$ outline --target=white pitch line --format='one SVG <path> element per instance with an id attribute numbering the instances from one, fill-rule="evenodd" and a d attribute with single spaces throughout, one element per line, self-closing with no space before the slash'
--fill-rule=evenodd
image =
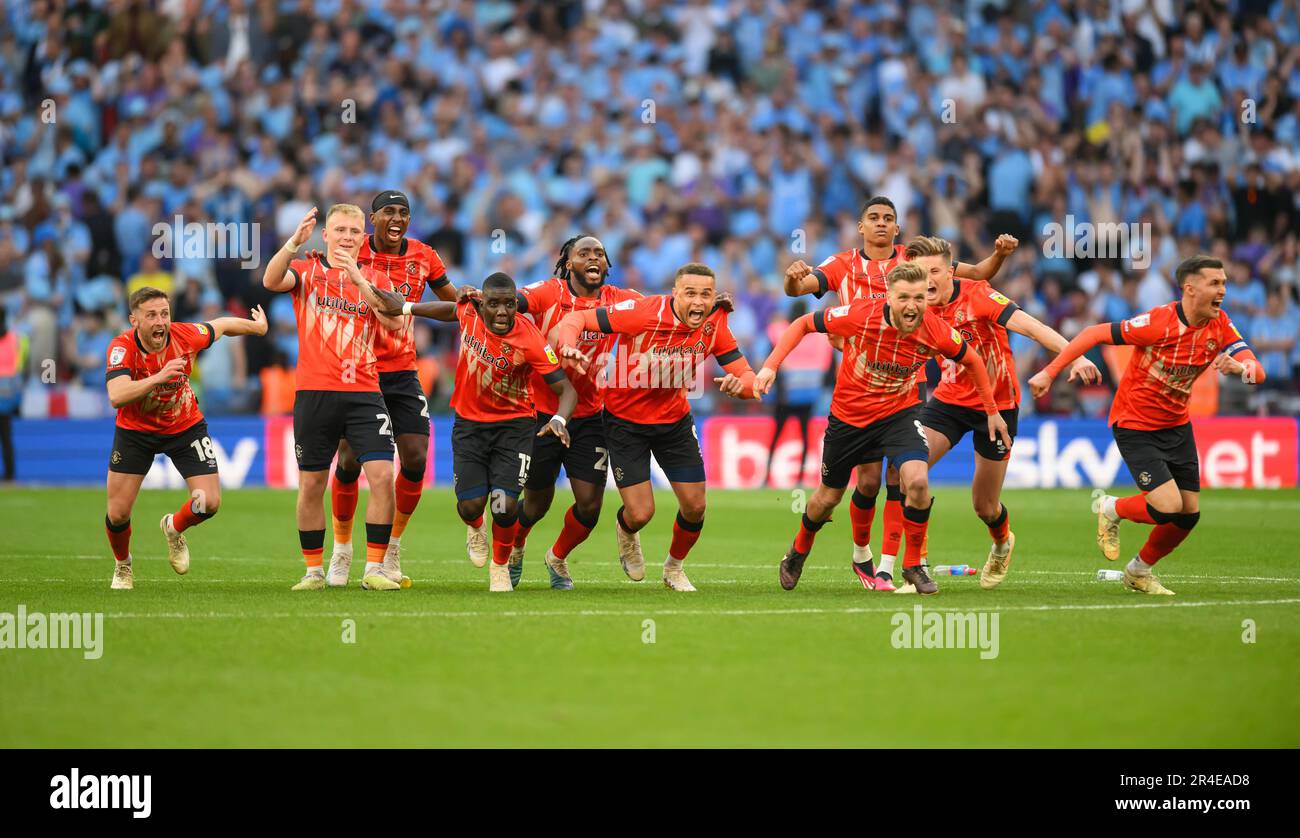
<path id="1" fill-rule="evenodd" d="M 523 617 L 608 617 L 709 616 L 777 616 L 792 615 L 897 613 L 918 601 L 904 594 L 896 606 L 887 608 L 803 608 L 781 609 L 704 610 L 662 609 L 613 610 L 487 611 L 335 612 L 284 612 L 250 613 L 214 612 L 107 613 L 106 617 L 116 619 L 280 619 L 327 618 L 331 619 L 404 618 Z M 1013 606 L 991 609 L 925 608 L 929 611 L 966 613 L 972 611 L 992 613 L 1011 612 L 1122 610 L 1174 608 L 1293 605 L 1300 604 L 1300 598 L 1269 600 L 1244 600 L 1209 602 L 1184 602 L 1140 604 L 1118 604 Z"/>

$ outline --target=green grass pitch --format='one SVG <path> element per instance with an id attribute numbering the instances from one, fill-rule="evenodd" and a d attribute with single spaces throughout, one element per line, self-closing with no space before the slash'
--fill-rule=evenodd
<path id="1" fill-rule="evenodd" d="M 553 513 L 533 530 L 522 587 L 512 594 L 488 594 L 486 570 L 470 566 L 448 491 L 427 492 L 404 540 L 403 569 L 417 581 L 409 592 L 289 592 L 302 573 L 289 491 L 228 490 L 217 518 L 189 533 L 193 568 L 181 579 L 167 565 L 158 519 L 181 502 L 178 492 L 143 492 L 134 517 L 135 591 L 111 591 L 102 491 L 14 489 L 0 493 L 6 541 L 0 549 L 0 612 L 104 612 L 104 655 L 91 661 L 75 650 L 0 649 L 0 746 L 252 746 L 1300 746 L 1300 567 L 1300 491 L 1209 491 L 1203 495 L 1200 527 L 1159 570 L 1177 598 L 1144 597 L 1094 579 L 1102 566 L 1086 491 L 1007 491 L 1017 541 L 1012 573 L 1000 589 L 984 593 L 975 578 L 945 578 L 923 608 L 999 612 L 999 655 L 984 661 L 975 649 L 898 649 L 892 645 L 895 612 L 911 613 L 918 597 L 864 591 L 850 572 L 847 508 L 823 530 L 796 592 L 780 590 L 776 566 L 798 523 L 789 491 L 711 492 L 704 534 L 687 562 L 696 595 L 664 590 L 656 572 L 670 538 L 673 498 L 660 494 L 658 516 L 643 534 L 649 574 L 642 585 L 628 582 L 617 565 L 612 529 L 613 493 L 595 535 L 571 557 L 577 591 L 551 592 L 541 557 L 557 533 L 567 495 L 561 489 Z M 961 488 L 939 490 L 931 527 L 931 564 L 982 564 L 988 541 Z M 1147 528 L 1124 524 L 1124 555 L 1135 552 Z M 344 643 L 345 620 L 355 620 L 355 643 Z M 1245 620 L 1254 621 L 1254 643 L 1243 642 Z"/>

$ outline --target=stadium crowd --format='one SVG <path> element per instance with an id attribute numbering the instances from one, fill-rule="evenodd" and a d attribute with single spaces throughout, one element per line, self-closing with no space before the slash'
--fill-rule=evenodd
<path id="1" fill-rule="evenodd" d="M 770 324 L 789 317 L 781 275 L 794 258 L 812 263 L 859 243 L 857 216 L 866 195 L 887 194 L 898 207 L 902 241 L 921 232 L 949 238 L 962 261 L 978 262 L 1004 231 L 1022 241 L 994 285 L 1070 339 L 1090 323 L 1127 317 L 1175 298 L 1172 266 L 1198 251 L 1224 258 L 1231 284 L 1226 308 L 1261 356 L 1270 391 L 1251 400 L 1228 379 L 1219 393 L 1221 411 L 1295 411 L 1300 370 L 1300 3 L 1295 0 L 972 0 L 958 3 L 605 0 L 542 2 L 7 0 L 0 38 L 0 412 L 44 415 L 55 383 L 72 414 L 104 414 L 105 349 L 125 326 L 125 295 L 148 284 L 173 294 L 175 320 L 207 319 L 265 304 L 272 324 L 268 338 L 224 342 L 201 356 L 195 381 L 208 414 L 286 410 L 297 349 L 291 299 L 263 291 L 260 270 L 311 205 L 368 204 L 375 191 L 399 187 L 411 197 L 411 234 L 437 248 L 457 285 L 502 269 L 525 283 L 550 277 L 560 243 L 580 229 L 601 237 L 611 257 L 615 284 L 661 292 L 683 262 L 706 262 L 737 300 L 730 324 L 748 357 L 759 361 L 770 347 Z M 1118 258 L 1071 258 L 1052 249 L 1048 225 L 1146 224 L 1145 246 Z M 234 224 L 222 250 L 158 252 L 155 225 Z M 449 374 L 455 332 L 421 324 L 430 389 Z M 1110 399 L 1062 389 L 1048 409 L 1101 415 Z M 1046 362 L 1025 339 L 1013 344 L 1025 378 Z"/>

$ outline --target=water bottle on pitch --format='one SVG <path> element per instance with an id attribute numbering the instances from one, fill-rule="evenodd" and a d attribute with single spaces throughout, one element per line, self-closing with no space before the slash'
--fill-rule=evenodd
<path id="1" fill-rule="evenodd" d="M 931 569 L 931 573 L 935 575 L 958 576 L 962 576 L 975 575 L 978 571 L 974 568 L 964 564 L 962 565 L 940 565 Z"/>
<path id="2" fill-rule="evenodd" d="M 1096 576 L 1096 580 L 1100 582 L 1107 581 L 1121 581 L 1124 577 L 1123 571 L 1110 569 L 1099 569 Z"/>

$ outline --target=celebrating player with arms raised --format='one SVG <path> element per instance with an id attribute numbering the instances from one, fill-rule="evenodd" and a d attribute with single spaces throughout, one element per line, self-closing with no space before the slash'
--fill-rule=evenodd
<path id="1" fill-rule="evenodd" d="M 1199 254 L 1184 261 L 1176 268 L 1176 279 L 1182 291 L 1182 299 L 1121 322 L 1097 324 L 1082 331 L 1048 366 L 1030 379 L 1031 391 L 1036 398 L 1047 392 L 1055 376 L 1067 365 L 1098 344 L 1130 345 L 1136 347 L 1112 403 L 1109 420 L 1119 450 L 1142 493 L 1121 499 L 1095 491 L 1093 511 L 1098 515 L 1098 543 L 1108 561 L 1119 558 L 1119 524 L 1124 519 L 1155 526 L 1143 547 L 1124 569 L 1124 585 L 1131 590 L 1158 595 L 1173 595 L 1150 570 L 1184 540 L 1199 521 L 1199 460 L 1188 409 L 1193 382 L 1209 367 L 1254 385 L 1265 380 L 1262 366 L 1221 306 L 1226 293 L 1226 277 L 1221 260 Z"/>
<path id="2" fill-rule="evenodd" d="M 307 572 L 293 591 L 320 590 L 326 586 L 322 559 L 325 523 L 323 500 L 330 465 L 341 439 L 345 438 L 367 476 L 371 492 L 366 513 L 367 561 L 361 584 L 366 590 L 397 590 L 402 586 L 399 569 L 385 564 L 393 518 L 393 435 L 389 416 L 380 391 L 375 348 L 379 329 L 400 330 L 403 323 L 374 311 L 359 289 L 370 269 L 359 269 L 354 258 L 364 238 L 365 215 L 353 204 L 336 204 L 328 211 L 323 235 L 327 250 L 324 258 L 294 259 L 295 252 L 309 238 L 317 220 L 315 207 L 306 215 L 292 237 L 269 262 L 262 283 L 271 291 L 292 293 L 298 329 L 299 351 L 294 408 L 295 451 L 300 476 L 296 516 Z M 385 275 L 373 273 L 372 280 L 387 286 Z"/>
<path id="3" fill-rule="evenodd" d="M 560 355 L 585 375 L 594 359 L 577 346 L 583 332 L 625 335 L 616 360 L 615 379 L 605 391 L 604 430 L 623 505 L 615 516 L 620 560 L 627 575 L 636 582 L 644 579 L 644 562 L 638 534 L 654 515 L 654 501 L 650 478 L 651 453 L 663 469 L 679 502 L 672 543 L 663 570 L 663 583 L 673 591 L 695 591 L 681 565 L 702 531 L 705 508 L 705 472 L 686 392 L 695 383 L 698 367 L 713 354 L 727 374 L 718 380 L 725 395 L 754 399 L 752 385 L 754 376 L 728 326 L 726 309 L 717 307 L 714 271 L 704 265 L 690 262 L 677 270 L 672 294 L 625 300 L 613 306 L 571 312 L 561 320 Z"/>
<path id="4" fill-rule="evenodd" d="M 582 374 L 571 368 L 568 374 L 580 398 L 568 427 L 571 441 L 567 448 L 553 435 L 539 437 L 535 442 L 510 561 L 511 582 L 517 585 L 522 573 L 525 543 L 530 529 L 544 517 L 552 504 L 561 464 L 569 479 L 575 503 L 566 511 L 563 530 L 545 557 L 552 588 L 569 590 L 574 586 L 566 564 L 569 552 L 586 540 L 599 519 L 606 482 L 608 453 L 601 416 L 604 390 L 597 378 L 603 373 L 603 365 L 596 361 Z M 612 306 L 625 299 L 641 297 L 640 293 L 606 284 L 610 265 L 603 244 L 595 236 L 583 235 L 565 241 L 552 278 L 525 286 L 519 293 L 519 311 L 532 318 L 549 344 L 560 345 L 560 322 L 569 312 Z M 537 404 L 539 429 L 548 424 L 557 407 L 557 399 L 535 371 L 532 390 Z M 607 353 L 615 338 L 598 331 L 584 331 L 578 337 L 577 348 L 586 356 L 598 359 Z"/>
<path id="5" fill-rule="evenodd" d="M 514 543 L 519 511 L 517 497 L 526 483 L 536 437 L 555 436 L 566 446 L 570 443 L 568 423 L 579 397 L 538 328 L 527 317 L 518 317 L 516 287 L 509 275 L 497 272 L 485 279 L 480 298 L 451 302 L 412 303 L 393 293 L 367 289 L 381 311 L 400 314 L 414 314 L 447 322 L 458 321 L 462 329 L 455 384 L 451 405 L 456 415 L 452 436 L 457 512 L 468 526 L 467 547 L 471 560 L 481 568 L 488 559 L 476 546 L 486 543 L 484 514 L 490 494 L 492 498 L 492 538 L 490 591 L 513 591 L 508 562 Z M 539 431 L 530 380 L 536 373 L 557 397 L 555 412 Z"/>
<path id="6" fill-rule="evenodd" d="M 222 316 L 207 323 L 172 323 L 169 296 L 159 289 L 144 286 L 132 294 L 129 301 L 131 329 L 109 343 L 105 380 L 110 402 L 118 412 L 107 481 L 106 533 L 116 561 L 112 589 L 133 589 L 130 516 L 143 481 L 158 453 L 166 454 L 185 480 L 192 496 L 176 513 L 165 515 L 159 523 L 167 539 L 170 564 L 178 575 L 188 572 L 190 558 L 184 531 L 216 514 L 220 505 L 220 484 L 215 450 L 189 379 L 197 354 L 225 335 L 266 335 L 268 324 L 260 308 L 253 308 L 249 319 Z"/>
<path id="7" fill-rule="evenodd" d="M 807 504 L 798 533 L 780 565 L 780 585 L 788 591 L 796 586 L 814 539 L 843 496 L 852 469 L 887 457 L 899 471 L 905 504 L 902 510 L 906 535 L 903 576 L 921 595 L 939 592 L 921 564 L 921 546 L 925 539 L 932 501 L 928 491 L 927 439 L 919 420 L 918 373 L 936 352 L 961 364 L 970 373 L 980 397 L 990 440 L 1000 438 L 1010 447 L 1007 425 L 997 409 L 984 363 L 966 344 L 957 332 L 926 309 L 927 277 L 923 267 L 907 262 L 893 268 L 887 277 L 889 291 L 886 300 L 860 298 L 852 303 L 799 318 L 785 332 L 760 372 L 754 388 L 761 394 L 768 391 L 785 356 L 812 330 L 844 337 L 844 358 L 837 377 L 823 449 L 822 481 Z"/>
<path id="8" fill-rule="evenodd" d="M 916 237 L 906 246 L 906 258 L 924 269 L 928 282 L 927 309 L 957 330 L 983 361 L 994 388 L 994 401 L 1007 424 L 1009 437 L 1014 442 L 1018 421 L 1020 394 L 1014 361 L 1007 337 L 1008 330 L 1028 336 L 1053 352 L 1059 352 L 1068 343 L 1063 336 L 1025 312 L 985 281 L 955 279 L 949 242 L 937 237 Z M 993 542 L 980 577 L 981 586 L 988 590 L 1000 584 L 1008 571 L 1015 539 L 1001 494 L 1011 450 L 1000 440 L 989 440 L 983 432 L 986 424 L 981 397 L 969 378 L 955 365 L 945 364 L 943 380 L 921 411 L 920 420 L 928 439 L 928 463 L 932 466 L 971 430 L 975 456 L 972 502 L 977 516 L 986 524 Z M 1100 380 L 1100 371 L 1086 358 L 1077 359 L 1069 377 L 1092 384 Z M 892 590 L 892 567 L 882 567 L 869 587 L 879 590 Z M 858 533 L 855 519 L 854 541 L 864 545 L 870 541 L 870 515 L 865 533 Z M 885 531 L 884 543 L 897 543 L 902 531 L 901 523 L 895 532 Z M 869 558 L 866 568 L 856 566 L 861 577 L 872 579 Z M 874 496 L 865 509 L 874 513 Z"/>
<path id="9" fill-rule="evenodd" d="M 796 260 L 786 269 L 784 287 L 789 296 L 811 294 L 820 298 L 828 291 L 835 291 L 843 305 L 864 298 L 885 299 L 888 291 L 885 278 L 893 268 L 905 259 L 905 246 L 895 243 L 900 230 L 894 205 L 888 197 L 874 196 L 865 203 L 858 222 L 858 230 L 862 237 L 862 247 L 833 254 L 815 268 Z M 857 484 L 851 498 L 850 514 L 854 545 L 853 555 L 854 571 L 866 587 L 886 590 L 892 586 L 887 578 L 878 580 L 870 573 L 872 558 L 868 538 L 882 476 L 881 464 L 866 463 L 857 469 Z M 883 563 L 891 571 L 900 541 L 898 535 L 902 529 L 902 494 L 898 485 L 898 474 L 891 469 L 887 478 L 885 511 L 883 517 L 885 536 L 882 549 Z M 958 262 L 954 268 L 957 277 L 986 282 L 997 274 L 1005 260 L 1019 245 L 1014 237 L 1004 234 L 996 240 L 993 253 L 978 264 Z M 839 339 L 831 335 L 832 344 L 838 346 Z"/>
<path id="10" fill-rule="evenodd" d="M 417 374 L 413 317 L 402 317 L 402 327 L 396 331 L 381 330 L 375 338 L 379 386 L 391 420 L 400 464 L 394 483 L 395 513 L 385 561 L 401 579 L 402 587 L 409 587 L 410 579 L 400 574 L 400 539 L 420 499 L 424 483 L 430 435 L 428 404 Z M 408 197 L 398 190 L 385 190 L 374 197 L 370 219 L 374 233 L 363 240 L 357 256 L 357 265 L 385 275 L 393 289 L 411 302 L 420 302 L 427 286 L 443 300 L 455 300 L 456 291 L 447 278 L 445 267 L 435 250 L 417 239 L 405 237 L 411 220 Z M 338 457 L 331 486 L 331 510 L 335 541 L 326 582 L 332 586 L 346 586 L 351 562 L 353 519 L 358 500 L 361 466 L 346 439 L 339 442 Z"/>

